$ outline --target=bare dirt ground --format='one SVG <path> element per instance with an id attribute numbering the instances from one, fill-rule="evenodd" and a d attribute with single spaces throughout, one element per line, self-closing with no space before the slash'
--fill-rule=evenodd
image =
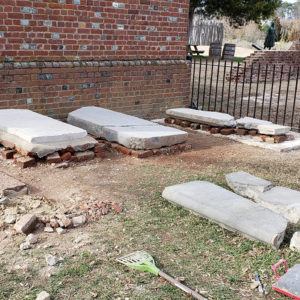
<path id="1" fill-rule="evenodd" d="M 64 235 L 44 232 L 40 229 L 35 232 L 39 239 L 38 244 L 29 250 L 20 250 L 19 246 L 26 237 L 13 234 L 10 227 L 0 231 L 0 299 L 34 299 L 40 291 L 45 290 L 55 299 L 186 299 L 185 295 L 167 283 L 149 274 L 128 269 L 114 261 L 118 256 L 144 249 L 153 255 L 159 267 L 174 277 L 184 277 L 187 285 L 197 290 L 210 299 L 285 299 L 271 290 L 271 284 L 275 279 L 269 267 L 281 258 L 286 258 L 290 265 L 300 262 L 300 254 L 288 249 L 288 239 L 296 228 L 290 229 L 280 250 L 275 250 L 258 242 L 250 241 L 169 203 L 160 196 L 165 186 L 196 179 L 211 181 L 226 188 L 225 173 L 242 170 L 271 181 L 277 184 L 300 190 L 300 151 L 288 153 L 277 153 L 244 145 L 233 141 L 199 134 L 189 134 L 189 141 L 192 145 L 192 150 L 181 154 L 152 157 L 142 160 L 111 152 L 104 160 L 96 159 L 88 162 L 75 164 L 66 169 L 57 169 L 47 165 L 40 165 L 34 168 L 20 170 L 8 161 L 0 160 L 0 170 L 15 177 L 29 185 L 31 196 L 47 199 L 54 211 L 74 207 L 85 200 L 92 199 L 106 201 L 114 201 L 122 204 L 123 210 L 120 214 L 112 212 L 96 221 L 79 228 L 71 229 Z M 258 290 L 249 288 L 255 272 L 259 273 L 266 286 L 267 295 L 263 297 L 259 296 Z M 53 267 L 46 266 L 45 257 L 48 253 L 61 257 L 61 261 Z"/>

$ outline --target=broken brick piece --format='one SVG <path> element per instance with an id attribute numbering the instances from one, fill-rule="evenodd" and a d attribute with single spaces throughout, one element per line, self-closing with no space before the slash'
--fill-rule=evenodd
<path id="1" fill-rule="evenodd" d="M 182 121 L 178 119 L 176 119 L 175 122 L 176 125 L 181 125 L 181 123 Z"/>
<path id="2" fill-rule="evenodd" d="M 236 134 L 239 135 L 247 135 L 248 134 L 248 130 L 246 129 L 245 129 L 240 128 L 236 129 Z"/>
<path id="3" fill-rule="evenodd" d="M 281 143 L 287 140 L 287 136 L 286 135 L 283 135 L 279 136 L 275 136 L 274 139 L 275 143 Z"/>
<path id="4" fill-rule="evenodd" d="M 52 154 L 47 156 L 46 159 L 46 163 L 50 163 L 48 164 L 55 163 L 60 163 L 62 160 L 58 152 L 56 152 Z"/>
<path id="5" fill-rule="evenodd" d="M 62 161 L 66 161 L 71 159 L 72 155 L 70 152 L 66 152 L 61 155 L 61 159 Z"/>
<path id="6" fill-rule="evenodd" d="M 220 132 L 220 128 L 218 127 L 212 127 L 210 130 L 210 131 L 212 134 L 216 134 Z"/>
<path id="7" fill-rule="evenodd" d="M 93 150 L 94 150 L 95 154 L 96 153 L 105 151 L 106 147 L 107 146 L 103 143 L 100 143 L 96 145 Z"/>
<path id="8" fill-rule="evenodd" d="M 92 151 L 87 151 L 83 152 L 76 152 L 75 155 L 80 163 L 80 161 L 81 161 L 93 159 L 95 157 L 95 153 Z"/>
<path id="9" fill-rule="evenodd" d="M 37 217 L 36 216 L 31 214 L 27 214 L 27 215 L 22 216 L 19 221 L 15 224 L 14 229 L 16 232 L 21 233 L 28 234 L 33 231 L 34 228 L 38 221 Z"/>
<path id="10" fill-rule="evenodd" d="M 121 145 L 117 145 L 115 148 L 116 150 L 123 153 L 123 154 L 130 155 L 131 153 L 131 149 L 129 149 Z"/>
<path id="11" fill-rule="evenodd" d="M 78 158 L 74 155 L 72 156 L 71 157 L 69 161 L 72 162 L 78 162 Z"/>
<path id="12" fill-rule="evenodd" d="M 31 157 L 20 157 L 16 159 L 16 162 L 15 162 L 18 167 L 22 168 L 26 168 L 35 166 L 36 162 L 35 158 Z"/>
<path id="13" fill-rule="evenodd" d="M 160 149 L 154 149 L 152 151 L 154 156 L 155 155 L 161 155 L 161 153 L 162 153 Z"/>
<path id="14" fill-rule="evenodd" d="M 210 125 L 202 124 L 201 123 L 201 128 L 200 126 L 201 130 L 206 131 L 210 131 L 211 127 Z"/>
<path id="15" fill-rule="evenodd" d="M 69 152 L 72 154 L 76 153 L 75 152 L 75 150 L 71 147 L 70 146 L 64 149 L 60 150 L 61 154 L 63 154 Z"/>
<path id="16" fill-rule="evenodd" d="M 166 118 L 165 117 L 164 122 L 168 124 L 172 124 L 172 122 L 173 118 L 167 117 L 169 118 Z"/>
<path id="17" fill-rule="evenodd" d="M 224 128 L 220 130 L 220 133 L 223 135 L 229 135 L 234 133 L 234 129 L 232 128 Z"/>
<path id="18" fill-rule="evenodd" d="M 195 130 L 200 129 L 200 124 L 198 123 L 191 123 L 190 127 Z"/>
<path id="19" fill-rule="evenodd" d="M 253 129 L 251 130 L 249 130 L 249 134 L 252 136 L 258 135 L 257 134 L 258 131 Z"/>
<path id="20" fill-rule="evenodd" d="M 192 122 L 186 121 L 181 121 L 181 124 L 179 124 L 183 127 L 190 127 L 191 123 Z"/>
<path id="21" fill-rule="evenodd" d="M 140 158 L 146 158 L 152 156 L 153 154 L 152 150 L 141 150 L 139 151 L 132 151 L 131 154 L 133 157 Z"/>
<path id="22" fill-rule="evenodd" d="M 105 156 L 105 152 L 97 152 L 96 154 L 95 152 L 95 157 L 98 158 L 105 158 L 106 154 Z"/>
<path id="23" fill-rule="evenodd" d="M 16 151 L 14 150 L 5 150 L 1 152 L 3 158 L 6 159 L 13 159 L 14 153 L 16 153 Z"/>

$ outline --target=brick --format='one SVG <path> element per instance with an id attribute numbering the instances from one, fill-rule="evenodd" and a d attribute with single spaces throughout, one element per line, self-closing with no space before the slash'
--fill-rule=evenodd
<path id="1" fill-rule="evenodd" d="M 46 163 L 50 164 L 53 163 L 60 163 L 62 160 L 58 152 L 56 152 L 52 154 L 47 156 L 46 159 Z"/>
<path id="2" fill-rule="evenodd" d="M 180 126 L 182 121 L 183 120 L 176 119 L 175 122 L 176 125 Z"/>
<path id="3" fill-rule="evenodd" d="M 15 150 L 5 150 L 1 152 L 3 158 L 6 159 L 13 159 L 13 157 L 16 152 Z"/>
<path id="4" fill-rule="evenodd" d="M 179 124 L 183 127 L 190 127 L 191 122 L 187 121 L 181 121 L 181 124 Z"/>
<path id="5" fill-rule="evenodd" d="M 83 152 L 76 152 L 75 155 L 80 163 L 81 160 L 82 161 L 93 159 L 95 157 L 95 153 L 92 151 L 87 151 Z"/>
<path id="6" fill-rule="evenodd" d="M 214 134 L 220 133 L 220 128 L 216 127 L 212 127 L 210 130 L 211 133 Z"/>
<path id="7" fill-rule="evenodd" d="M 236 130 L 236 134 L 242 136 L 243 135 L 247 135 L 248 134 L 248 130 L 246 129 L 239 128 L 237 129 Z"/>
<path id="8" fill-rule="evenodd" d="M 63 161 L 67 161 L 71 159 L 72 155 L 72 153 L 68 152 L 66 152 L 61 155 L 61 160 Z"/>
<path id="9" fill-rule="evenodd" d="M 160 149 L 152 149 L 153 155 L 161 155 L 162 153 Z"/>
<path id="10" fill-rule="evenodd" d="M 249 130 L 249 135 L 253 136 L 257 135 L 257 130 Z"/>
<path id="11" fill-rule="evenodd" d="M 38 221 L 37 217 L 35 215 L 31 214 L 27 214 L 27 215 L 22 216 L 19 221 L 18 220 L 14 227 L 14 230 L 19 233 L 27 234 L 31 233 L 34 229 Z"/>
<path id="12" fill-rule="evenodd" d="M 210 125 L 202 124 L 201 124 L 200 128 L 202 129 L 200 130 L 206 131 L 210 131 L 211 127 Z"/>
<path id="13" fill-rule="evenodd" d="M 281 143 L 287 140 L 287 136 L 286 135 L 282 135 L 280 136 L 275 136 L 274 138 L 274 142 L 277 143 Z"/>
<path id="14" fill-rule="evenodd" d="M 166 119 L 165 117 L 164 122 L 168 124 L 172 124 L 172 123 L 174 119 L 169 117 L 167 118 Z"/>
<path id="15" fill-rule="evenodd" d="M 26 156 L 28 157 L 23 157 L 17 158 L 15 163 L 16 163 L 17 166 L 21 168 L 25 168 L 32 167 L 36 165 L 36 161 L 35 158 L 31 157 L 30 157 Z"/>
<path id="16" fill-rule="evenodd" d="M 96 145 L 93 150 L 94 150 L 95 153 L 102 152 L 104 152 L 106 149 L 106 145 L 104 143 L 100 143 Z"/>
<path id="17" fill-rule="evenodd" d="M 224 128 L 220 130 L 220 133 L 223 135 L 229 135 L 234 133 L 234 129 L 232 128 Z"/>
<path id="18" fill-rule="evenodd" d="M 152 156 L 153 154 L 152 150 L 140 150 L 138 151 L 132 151 L 131 154 L 133 157 L 140 158 L 146 158 Z"/>
<path id="19" fill-rule="evenodd" d="M 96 154 L 95 152 L 95 157 L 98 158 L 105 158 L 106 156 L 105 152 L 97 152 Z"/>
<path id="20" fill-rule="evenodd" d="M 71 147 L 67 147 L 67 148 L 60 150 L 61 154 L 63 154 L 69 152 L 72 154 L 76 153 L 75 152 L 75 150 Z"/>
<path id="21" fill-rule="evenodd" d="M 124 154 L 129 155 L 130 155 L 132 150 L 125 147 L 121 145 L 117 145 L 115 148 L 116 150 Z"/>
<path id="22" fill-rule="evenodd" d="M 274 144 L 275 142 L 275 138 L 273 137 L 265 137 L 264 140 L 264 142 L 271 144 Z"/>
<path id="23" fill-rule="evenodd" d="M 201 129 L 200 128 L 200 124 L 198 123 L 191 123 L 190 127 L 195 130 Z"/>

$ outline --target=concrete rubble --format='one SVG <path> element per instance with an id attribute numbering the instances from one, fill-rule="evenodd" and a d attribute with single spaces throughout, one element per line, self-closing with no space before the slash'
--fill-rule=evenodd
<path id="1" fill-rule="evenodd" d="M 18 180 L 2 172 L 0 172 L 0 197 L 2 193 L 3 196 L 8 196 L 12 197 L 20 195 L 24 195 L 28 193 L 28 189 L 26 185 Z"/>
<path id="2" fill-rule="evenodd" d="M 42 292 L 38 294 L 36 300 L 50 300 L 51 298 L 50 299 L 50 294 L 45 291 L 42 291 Z"/>
<path id="3" fill-rule="evenodd" d="M 155 123 L 125 114 L 98 107 L 83 107 L 68 114 L 68 123 L 84 129 L 89 133 L 98 137 L 100 137 L 112 142 L 116 142 L 123 145 L 128 148 L 133 149 L 154 149 L 177 144 L 184 143 L 187 139 L 188 134 L 186 132 L 176 129 L 159 125 Z"/>
<path id="4" fill-rule="evenodd" d="M 66 148 L 71 147 L 76 151 L 84 151 L 95 146 L 97 143 L 92 137 L 88 136 L 86 131 L 82 129 L 45 116 L 25 109 L 5 109 L 0 111 L 0 143 L 9 148 L 15 148 L 24 154 L 33 153 L 41 158 L 47 155 Z"/>
<path id="5" fill-rule="evenodd" d="M 300 220 L 300 192 L 284 187 L 274 187 L 271 182 L 265 180 L 245 172 L 235 172 L 226 175 L 226 180 L 230 188 L 236 193 L 240 195 L 245 196 L 253 200 L 263 206 L 285 217 L 290 223 L 297 224 Z"/>
<path id="6" fill-rule="evenodd" d="M 252 239 L 258 240 L 268 244 L 278 249 L 283 240 L 287 226 L 287 220 L 282 216 L 251 201 L 214 184 L 203 181 L 194 181 L 167 187 L 166 187 L 162 194 L 164 198 L 189 210 L 196 214 L 218 223 L 221 226 L 231 231 L 238 232 Z"/>
<path id="7" fill-rule="evenodd" d="M 300 252 L 300 231 L 294 233 L 290 242 L 290 246 L 289 246 L 291 250 Z"/>
<path id="8" fill-rule="evenodd" d="M 177 108 L 173 109 L 168 109 L 166 112 L 167 115 L 174 118 L 185 120 L 192 122 L 210 125 L 212 126 L 223 127 L 234 127 L 236 126 L 236 122 L 233 117 L 228 114 L 216 112 L 205 111 L 186 108 Z"/>

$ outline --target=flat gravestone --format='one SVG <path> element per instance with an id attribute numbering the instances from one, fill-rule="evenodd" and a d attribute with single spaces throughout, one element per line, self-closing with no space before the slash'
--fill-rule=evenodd
<path id="1" fill-rule="evenodd" d="M 185 142 L 187 139 L 188 134 L 185 132 L 177 129 L 164 126 L 132 116 L 121 113 L 98 107 L 84 107 L 69 113 L 68 118 L 69 123 L 84 129 L 89 133 L 99 137 L 104 138 L 109 141 L 117 142 L 131 149 L 153 149 Z"/>
<path id="2" fill-rule="evenodd" d="M 258 125 L 257 127 L 258 133 L 266 135 L 283 135 L 289 132 L 291 128 L 288 126 L 284 126 L 275 124 L 271 124 L 269 125 Z"/>
<path id="3" fill-rule="evenodd" d="M 245 117 L 236 120 L 237 126 L 237 127 L 242 128 L 249 129 L 247 130 L 254 129 L 258 129 L 256 128 L 260 125 L 271 125 L 272 123 L 273 122 L 258 119 L 249 117 Z"/>
<path id="4" fill-rule="evenodd" d="M 168 109 L 166 112 L 167 115 L 171 117 L 189 121 L 197 123 L 205 124 L 213 126 L 226 127 L 235 127 L 236 123 L 233 117 L 228 114 L 216 112 L 205 111 L 186 108 L 176 108 L 174 109 Z"/>
<path id="5" fill-rule="evenodd" d="M 252 175 L 246 172 L 240 171 L 238 172 L 234 172 L 226 175 L 226 180 L 229 187 L 236 193 L 242 196 L 244 196 L 253 199 L 257 199 L 257 198 L 260 194 L 269 190 L 273 187 L 272 183 L 268 181 Z"/>
<path id="6" fill-rule="evenodd" d="M 283 216 L 289 220 L 289 222 L 296 224 L 300 221 L 300 192 L 284 187 L 275 187 L 257 196 L 256 202 L 265 207 Z"/>
<path id="7" fill-rule="evenodd" d="M 40 157 L 42 157 L 68 147 L 73 147 L 75 151 L 81 151 L 92 147 L 98 142 L 88 136 L 86 131 L 80 128 L 75 127 L 71 125 L 25 109 L 5 109 L 0 111 L 0 143 L 4 141 L 8 142 L 12 144 L 26 152 L 34 152 Z"/>
<path id="8" fill-rule="evenodd" d="M 163 191 L 162 196 L 169 201 L 182 206 L 196 214 L 213 221 L 217 223 L 221 226 L 231 231 L 238 232 L 250 238 L 264 242 L 278 249 L 283 240 L 288 221 L 283 217 L 249 200 L 216 185 L 205 181 L 195 181 L 186 183 L 167 187 Z"/>

